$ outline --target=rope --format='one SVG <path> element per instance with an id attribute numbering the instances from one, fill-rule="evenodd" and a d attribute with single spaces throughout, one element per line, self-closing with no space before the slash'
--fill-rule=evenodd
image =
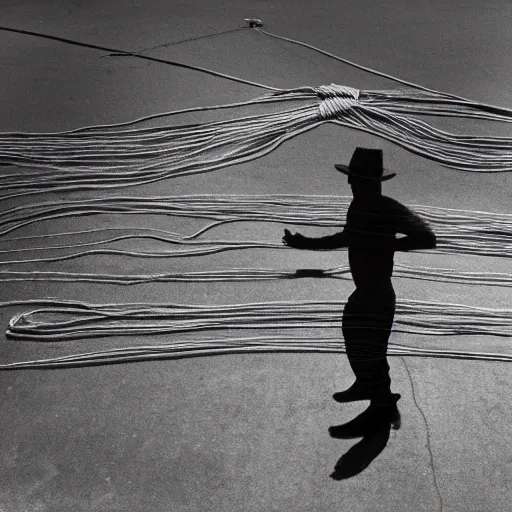
<path id="1" fill-rule="evenodd" d="M 31 244 L 30 248 L 2 249 L 0 254 L 22 254 L 28 252 L 32 255 L 38 251 L 62 251 L 66 250 L 67 254 L 25 259 L 0 260 L 0 266 L 25 263 L 60 261 L 96 254 L 108 254 L 141 257 L 165 258 L 213 254 L 231 250 L 260 249 L 289 249 L 281 241 L 197 239 L 208 231 L 224 224 L 238 222 L 261 222 L 341 228 L 351 200 L 349 196 L 271 195 L 188 195 L 182 196 L 127 197 L 102 197 L 90 199 L 37 203 L 7 209 L 0 213 L 0 242 L 11 243 L 30 238 L 46 241 L 40 245 Z M 419 205 L 409 205 L 432 225 L 438 239 L 436 253 L 461 254 L 512 258 L 512 215 L 487 212 L 460 210 Z M 41 222 L 52 222 L 62 219 L 104 214 L 129 215 L 160 215 L 213 220 L 194 234 L 185 236 L 173 232 L 151 228 L 133 227 L 82 230 L 60 233 L 55 231 L 49 234 L 29 237 L 4 238 L 17 230 Z M 126 240 L 152 240 L 181 247 L 179 250 L 144 251 L 97 247 L 120 242 Z M 87 241 L 85 237 L 116 231 L 124 234 Z M 493 274 L 485 273 L 471 279 L 491 282 Z M 95 247 L 69 254 L 69 249 Z M 54 241 L 66 237 L 68 241 L 57 246 Z M 447 278 L 456 280 L 457 271 L 448 270 L 452 276 Z M 470 277 L 460 273 L 462 281 Z M 80 242 L 73 241 L 79 235 Z M 52 239 L 52 243 L 47 243 L 46 239 Z"/>
<path id="2" fill-rule="evenodd" d="M 265 268 L 240 268 L 217 270 L 186 272 L 171 272 L 152 274 L 138 274 L 134 275 L 48 271 L 0 271 L 0 282 L 34 281 L 57 282 L 85 282 L 100 283 L 112 285 L 134 285 L 161 282 L 235 282 L 311 278 L 331 278 L 351 280 L 349 266 L 343 266 L 329 269 L 322 269 L 306 268 L 293 270 L 289 269 L 282 270 Z M 399 265 L 395 265 L 394 277 L 466 285 L 512 287 L 512 273 L 477 272 L 467 272 L 452 268 L 441 268 Z"/>
<path id="3" fill-rule="evenodd" d="M 477 172 L 502 172 L 512 170 L 512 138 L 467 136 L 456 135 L 434 128 L 422 121 L 402 116 L 395 112 L 423 113 L 427 110 L 466 117 L 512 121 L 512 112 L 504 109 L 490 113 L 483 111 L 473 104 L 446 103 L 445 97 L 419 96 L 420 92 L 394 92 L 388 95 L 384 92 L 358 91 L 333 84 L 327 98 L 323 88 L 302 88 L 276 92 L 265 99 L 298 100 L 307 104 L 287 110 L 223 121 L 170 127 L 130 129 L 113 128 L 80 130 L 56 134 L 7 133 L 0 135 L 0 163 L 31 169 L 22 177 L 8 173 L 0 173 L 0 184 L 5 198 L 49 190 L 58 191 L 108 188 L 143 184 L 170 178 L 208 172 L 231 165 L 240 164 L 268 154 L 287 140 L 327 122 L 368 132 L 386 139 L 412 152 L 454 169 Z"/>
<path id="4" fill-rule="evenodd" d="M 138 303 L 132 304 L 90 304 L 73 301 L 62 301 L 54 300 L 51 308 L 40 308 L 17 314 L 11 318 L 6 334 L 9 338 L 36 341 L 59 341 L 112 336 L 162 334 L 233 329 L 246 329 L 341 328 L 341 311 L 346 302 L 336 301 L 288 301 L 213 306 L 205 305 L 163 304 Z M 431 336 L 467 335 L 512 336 L 512 310 L 475 307 L 457 304 L 403 299 L 397 302 L 394 331 Z M 368 326 L 368 315 L 358 315 L 362 317 L 361 328 Z M 11 305 L 7 301 L 2 305 Z"/>
<path id="5" fill-rule="evenodd" d="M 0 136 L 0 164 L 30 168 L 23 178 L 6 173 L 0 175 L 0 185 L 6 193 L 4 199 L 49 190 L 59 191 L 119 187 L 153 182 L 168 178 L 212 171 L 230 165 L 240 164 L 268 154 L 285 141 L 327 122 L 368 132 L 386 139 L 412 152 L 454 169 L 478 172 L 503 172 L 512 170 L 512 138 L 498 137 L 460 136 L 436 129 L 422 121 L 398 114 L 420 114 L 445 115 L 512 122 L 512 110 L 482 104 L 412 84 L 416 90 L 402 91 L 361 91 L 334 83 L 329 86 L 276 89 L 201 68 L 125 52 L 120 53 L 178 65 L 275 91 L 265 97 L 246 104 L 269 100 L 307 102 L 302 106 L 262 115 L 254 115 L 226 121 L 158 128 L 123 129 L 119 128 L 136 122 L 107 127 L 94 127 L 53 134 L 21 133 L 6 133 Z M 1 30 L 39 36 L 71 44 L 113 52 L 117 50 L 33 32 L 0 27 Z M 300 42 L 286 39 L 294 43 L 320 50 Z M 227 108 L 223 105 L 198 109 Z M 255 29 L 273 37 L 283 38 Z"/>
<path id="6" fill-rule="evenodd" d="M 251 160 L 267 154 L 285 141 L 324 123 L 331 122 L 378 135 L 411 151 L 455 169 L 480 172 L 500 172 L 512 170 L 512 139 L 503 137 L 460 136 L 438 130 L 421 121 L 397 114 L 445 115 L 511 122 L 512 111 L 467 100 L 402 81 L 418 91 L 361 91 L 337 85 L 281 90 L 201 68 L 41 34 L 48 39 L 179 66 L 273 91 L 267 96 L 243 103 L 187 109 L 193 111 L 227 108 L 257 103 L 302 102 L 302 106 L 268 114 L 218 122 L 162 128 L 124 129 L 143 120 L 99 127 L 92 127 L 54 134 L 8 133 L 0 136 L 0 163 L 28 168 L 22 178 L 6 173 L 0 174 L 0 185 L 6 193 L 4 199 L 48 190 L 59 191 L 107 188 L 154 182 L 161 179 L 205 172 Z M 68 301 L 46 300 L 53 307 L 21 313 L 12 318 L 7 333 L 12 338 L 54 340 L 125 334 L 173 332 L 239 328 L 260 329 L 280 329 L 339 326 L 341 302 L 268 303 L 210 307 L 200 306 L 141 304 L 90 305 Z M 510 337 L 510 311 L 404 300 L 399 303 L 396 323 L 403 332 L 431 335 L 476 334 Z M 468 218 L 458 211 L 459 224 L 440 246 L 440 250 L 473 251 L 478 244 L 489 243 L 484 254 L 506 255 L 508 236 L 507 218 L 490 213 L 497 245 L 493 246 L 487 231 L 478 224 L 482 219 Z M 221 351 L 248 350 L 339 351 L 343 349 L 297 342 L 273 345 L 221 346 Z M 18 212 L 9 211 L 4 234 L 36 221 L 38 213 L 12 223 Z M 458 278 L 507 283 L 508 275 L 461 273 Z M 507 355 L 453 352 L 449 356 L 509 360 Z M 181 345 L 179 354 L 212 353 L 209 345 L 195 350 Z M 42 365 L 69 364 L 76 355 L 47 361 Z M 104 250 L 86 253 L 141 254 L 134 251 Z M 218 220 L 209 227 L 240 220 L 232 217 L 214 218 Z M 62 212 L 48 212 L 48 219 L 66 215 Z M 0 27 L 4 30 L 33 35 L 37 33 Z M 179 113 L 183 110 L 148 117 L 144 120 Z M 0 306 L 13 306 L 21 302 L 9 301 Z M 141 353 L 133 353 L 126 357 L 138 358 Z M 408 347 L 400 353 L 414 353 Z M 51 261 L 41 258 L 24 261 Z M 475 223 L 468 231 L 467 221 Z M 431 354 L 448 352 L 432 350 Z M 461 244 L 461 231 L 466 237 Z"/>
<path id="7" fill-rule="evenodd" d="M 286 222 L 334 226 L 346 212 L 350 198 L 333 196 L 223 196 L 195 195 L 187 196 L 94 198 L 84 200 L 34 204 L 7 209 L 0 214 L 3 242 L 11 243 L 24 240 L 67 237 L 127 229 L 119 228 L 97 229 L 13 238 L 6 238 L 7 234 L 32 223 L 95 213 L 160 214 L 212 219 L 213 223 L 188 236 L 150 228 L 150 232 L 172 235 L 167 240 L 173 243 L 189 244 L 206 231 L 227 222 L 246 221 Z M 339 312 L 343 303 L 333 303 L 336 307 L 323 311 L 321 303 L 312 303 L 310 310 L 298 310 L 295 304 L 281 310 L 271 307 L 258 307 L 259 317 L 245 305 L 231 306 L 215 311 L 193 310 L 194 306 L 178 306 L 178 317 L 186 313 L 188 323 L 175 319 L 176 309 L 169 305 L 159 306 L 157 313 L 145 304 L 130 319 L 131 305 L 126 305 L 128 312 L 122 310 L 123 305 L 107 305 L 108 314 L 94 310 L 85 320 L 81 315 L 93 306 L 68 301 L 46 301 L 51 307 L 42 313 L 50 317 L 80 313 L 75 320 L 61 322 L 54 331 L 37 333 L 41 324 L 51 326 L 55 323 L 52 319 L 32 322 L 32 316 L 39 317 L 40 313 L 28 312 L 15 317 L 9 330 L 11 337 L 37 337 L 51 340 L 90 336 L 169 332 L 210 329 L 253 328 L 339 327 Z M 450 242 L 450 234 L 456 249 L 476 252 L 480 247 L 482 255 L 489 255 L 494 244 L 496 255 L 503 255 L 512 232 L 512 215 L 413 205 L 414 209 L 422 214 Z M 215 271 L 174 273 L 136 276 L 101 275 L 58 272 L 0 272 L 0 279 L 30 279 L 92 281 L 113 284 L 138 284 L 151 281 L 164 282 L 186 280 L 194 281 L 302 278 L 311 277 L 342 277 L 348 273 L 347 266 L 334 269 L 305 269 L 282 271 L 267 269 L 231 269 Z M 405 328 L 399 327 L 402 332 L 422 334 L 486 334 L 508 336 L 509 315 L 500 311 L 468 309 L 465 305 L 450 311 L 446 304 L 434 306 L 416 301 L 402 301 L 401 313 L 405 315 Z M 454 269 L 437 269 L 397 265 L 397 277 L 475 284 L 510 286 L 511 275 L 503 273 L 460 272 Z M 253 350 L 276 351 L 322 351 L 323 347 L 288 344 L 284 347 L 260 347 Z M 205 341 L 197 354 L 212 354 L 214 349 Z M 54 245 L 30 246 L 29 251 L 55 249 Z M 226 354 L 253 348 L 223 347 Z M 104 326 L 98 329 L 97 320 L 105 320 L 108 334 Z M 72 329 L 83 324 L 90 324 L 85 331 Z M 133 354 L 133 360 L 145 359 L 145 355 Z M 158 320 L 157 326 L 146 323 L 153 318 Z M 0 305 L 11 306 L 21 302 L 9 302 Z M 221 242 L 201 240 L 200 244 Z M 237 242 L 239 249 L 246 242 Z M 122 323 L 115 323 L 118 316 Z"/>
<path id="8" fill-rule="evenodd" d="M 394 76 L 377 70 L 372 68 L 361 65 L 347 59 L 345 59 L 336 55 L 304 42 L 278 35 L 264 30 L 260 28 L 255 28 L 256 31 L 267 36 L 307 48 L 338 61 L 366 72 L 400 83 L 409 87 L 416 88 L 427 92 L 431 92 L 437 94 L 442 94 L 447 97 L 460 99 L 466 101 L 463 97 L 457 96 L 445 93 L 416 84 L 412 82 L 401 79 Z"/>
<path id="9" fill-rule="evenodd" d="M 346 353 L 344 342 L 335 337 L 316 336 L 313 344 L 311 337 L 291 336 L 280 336 L 266 336 L 177 341 L 171 344 L 127 347 L 119 349 L 104 350 L 29 361 L 0 364 L 0 370 L 44 369 L 65 368 L 81 366 L 135 362 L 164 359 L 232 354 L 263 353 Z M 388 356 L 405 356 L 447 358 L 453 359 L 512 362 L 512 356 L 508 354 L 419 348 L 398 344 L 391 341 L 388 348 Z"/>

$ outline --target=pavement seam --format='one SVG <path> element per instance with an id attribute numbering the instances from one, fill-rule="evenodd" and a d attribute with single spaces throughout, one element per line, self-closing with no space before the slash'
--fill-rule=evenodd
<path id="1" fill-rule="evenodd" d="M 419 404 L 417 400 L 413 379 L 404 357 L 400 357 L 403 363 L 409 379 L 411 385 L 412 397 L 415 405 L 422 417 L 425 424 L 426 430 L 427 447 L 430 457 L 430 462 L 432 470 L 433 481 L 439 501 L 440 505 L 440 512 L 443 512 L 444 508 L 444 505 L 440 490 L 437 481 L 436 473 L 435 469 L 433 453 L 431 445 L 430 434 L 430 430 L 428 422 L 425 414 Z"/>

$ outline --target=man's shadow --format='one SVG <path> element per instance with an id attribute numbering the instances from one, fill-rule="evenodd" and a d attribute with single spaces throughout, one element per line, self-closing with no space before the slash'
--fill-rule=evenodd
<path id="1" fill-rule="evenodd" d="M 398 430 L 401 426 L 400 414 L 390 422 L 381 424 L 377 427 L 367 415 L 368 410 L 347 423 L 329 428 L 330 436 L 337 439 L 363 438 L 354 445 L 338 460 L 330 477 L 338 481 L 350 478 L 360 473 L 372 463 L 386 447 L 390 436 L 391 429 Z M 296 269 L 296 273 L 286 277 L 290 278 L 324 278 L 345 279 L 345 276 L 333 275 L 321 269 L 306 269 Z"/>
<path id="2" fill-rule="evenodd" d="M 362 437 L 361 441 L 352 446 L 337 462 L 330 477 L 338 481 L 350 478 L 360 473 L 370 465 L 383 451 L 387 445 L 390 435 L 391 429 L 398 430 L 401 426 L 401 422 L 400 418 L 393 422 L 386 423 L 379 426 L 359 424 L 357 429 L 350 435 L 346 435 L 346 427 L 352 423 L 357 422 L 358 418 L 347 424 L 330 427 L 329 430 L 331 437 L 338 439 L 344 439 Z M 343 435 L 338 433 L 343 431 Z"/>

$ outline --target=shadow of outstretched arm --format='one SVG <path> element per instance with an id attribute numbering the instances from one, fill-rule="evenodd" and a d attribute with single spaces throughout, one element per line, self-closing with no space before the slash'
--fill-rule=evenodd
<path id="1" fill-rule="evenodd" d="M 296 274 L 291 275 L 290 278 L 320 278 L 331 277 L 322 269 L 310 269 L 307 268 L 303 269 L 297 269 L 295 273 Z"/>

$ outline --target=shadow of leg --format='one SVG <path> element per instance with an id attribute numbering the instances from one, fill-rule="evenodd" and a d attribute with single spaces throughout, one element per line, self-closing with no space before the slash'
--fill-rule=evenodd
<path id="1" fill-rule="evenodd" d="M 373 434 L 365 436 L 362 440 L 353 446 L 340 458 L 336 464 L 333 473 L 329 476 L 338 481 L 352 477 L 360 473 L 371 464 L 372 461 L 383 451 L 386 446 L 390 436 L 391 423 L 383 426 Z"/>

